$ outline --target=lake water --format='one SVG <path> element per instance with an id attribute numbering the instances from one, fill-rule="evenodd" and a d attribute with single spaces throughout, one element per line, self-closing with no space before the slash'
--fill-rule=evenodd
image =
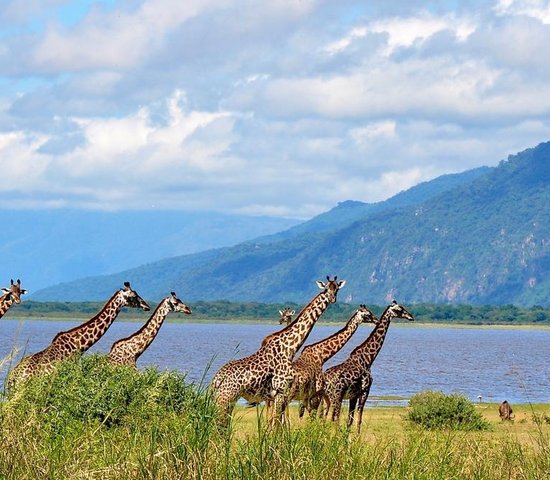
<path id="1" fill-rule="evenodd" d="M 401 324 L 395 321 L 390 327 L 383 347 L 372 368 L 373 380 L 370 399 L 387 396 L 408 398 L 414 394 L 427 389 L 442 391 L 446 393 L 458 392 L 477 402 L 480 395 L 483 401 L 498 402 L 506 399 L 511 403 L 550 402 L 550 330 L 536 329 L 460 328 L 427 327 L 420 324 Z M 216 371 L 229 360 L 246 356 L 256 351 L 264 337 L 280 328 L 277 324 L 266 322 L 262 324 L 218 324 L 165 323 L 154 342 L 138 361 L 138 366 L 156 365 L 162 369 L 173 369 L 187 373 L 187 379 L 197 382 L 204 378 L 207 383 Z M 0 359 L 8 355 L 14 346 L 21 348 L 15 362 L 25 353 L 34 353 L 47 347 L 57 332 L 74 327 L 77 323 L 68 321 L 18 320 L 2 318 L 0 322 Z M 119 321 L 114 323 L 105 335 L 90 351 L 95 352 L 108 352 L 113 342 L 138 330 L 140 323 Z M 344 360 L 353 348 L 363 341 L 371 331 L 372 326 L 362 325 L 345 347 L 327 363 L 326 368 Z M 342 325 L 316 325 L 307 340 L 306 345 L 327 337 L 339 329 Z M 0 382 L 6 376 L 6 365 L 0 371 Z"/>

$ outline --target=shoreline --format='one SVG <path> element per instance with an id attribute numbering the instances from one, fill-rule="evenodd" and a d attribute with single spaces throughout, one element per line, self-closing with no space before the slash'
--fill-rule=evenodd
<path id="1" fill-rule="evenodd" d="M 411 328 L 458 328 L 491 329 L 514 330 L 520 329 L 533 330 L 550 330 L 550 324 L 544 323 L 519 323 L 515 324 L 505 323 L 479 323 L 456 322 L 452 323 L 448 322 L 430 322 L 416 321 L 412 322 L 400 321 L 391 322 L 394 327 Z M 177 318 L 167 318 L 164 323 L 179 324 L 227 324 L 260 325 L 273 325 L 275 328 L 280 326 L 276 319 L 223 319 L 200 317 L 191 319 Z M 81 315 L 55 316 L 7 315 L 3 317 L 2 321 L 66 321 L 80 323 L 91 318 L 91 316 Z M 142 318 L 132 316 L 119 317 L 116 321 L 119 323 L 143 323 L 150 317 L 146 316 Z M 325 326 L 334 326 L 339 327 L 345 325 L 346 321 L 321 321 L 316 322 L 316 325 Z"/>

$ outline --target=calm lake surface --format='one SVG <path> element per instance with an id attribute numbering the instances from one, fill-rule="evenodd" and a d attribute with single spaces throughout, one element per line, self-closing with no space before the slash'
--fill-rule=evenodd
<path id="1" fill-rule="evenodd" d="M 383 347 L 372 368 L 373 382 L 369 401 L 388 396 L 408 398 L 414 394 L 427 389 L 442 391 L 446 393 L 459 392 L 476 402 L 481 394 L 483 401 L 499 402 L 505 399 L 512 403 L 550 402 L 550 330 L 538 329 L 462 328 L 431 327 L 394 322 L 390 327 Z M 204 379 L 207 383 L 217 370 L 229 360 L 255 353 L 264 337 L 280 328 L 276 322 L 259 324 L 164 323 L 154 342 L 138 361 L 138 367 L 156 365 L 161 369 L 173 369 L 187 373 L 187 378 L 197 383 Z M 34 353 L 46 347 L 58 332 L 74 327 L 77 323 L 71 321 L 17 320 L 3 318 L 0 322 L 0 358 L 4 358 L 16 346 L 21 348 L 13 364 L 25 353 Z M 141 323 L 120 321 L 114 323 L 102 339 L 89 352 L 108 352 L 113 342 L 138 330 Z M 364 341 L 372 330 L 372 326 L 362 325 L 344 348 L 326 364 L 327 368 L 344 360 L 355 346 Z M 338 325 L 316 325 L 307 340 L 306 345 L 327 337 L 342 327 Z M 0 382 L 4 379 L 8 367 L 4 365 L 0 371 Z"/>

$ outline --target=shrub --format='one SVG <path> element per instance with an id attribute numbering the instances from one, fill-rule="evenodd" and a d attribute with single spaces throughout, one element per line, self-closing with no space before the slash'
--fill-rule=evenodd
<path id="1" fill-rule="evenodd" d="M 464 396 L 459 394 L 454 394 L 446 395 L 442 392 L 430 391 L 426 391 L 415 395 L 409 400 L 409 409 L 407 415 L 408 420 L 427 429 L 441 429 L 446 428 L 460 430 L 487 430 L 490 426 L 475 409 L 474 404 Z"/>
<path id="2" fill-rule="evenodd" d="M 113 425 L 130 424 L 137 418 L 141 422 L 165 415 L 188 413 L 194 415 L 197 410 L 204 413 L 209 411 L 208 399 L 192 385 L 186 383 L 184 376 L 176 372 L 160 372 L 153 368 L 149 368 L 142 372 L 129 367 L 111 365 L 103 355 L 95 354 L 75 358 L 61 363 L 52 374 L 32 378 L 22 384 L 10 396 L 3 406 L 4 414 L 23 412 L 35 412 L 53 429 L 64 428 L 73 422 L 96 422 L 108 427 Z"/>

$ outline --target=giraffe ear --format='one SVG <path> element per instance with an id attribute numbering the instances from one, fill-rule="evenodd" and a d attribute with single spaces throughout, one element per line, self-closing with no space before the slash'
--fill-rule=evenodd
<path id="1" fill-rule="evenodd" d="M 177 296 L 175 292 L 173 290 L 171 293 L 171 296 L 175 298 Z"/>
<path id="2" fill-rule="evenodd" d="M 27 290 L 25 289 L 21 289 L 20 293 L 22 294 L 26 294 L 27 292 Z"/>
<path id="3" fill-rule="evenodd" d="M 130 282 L 126 281 L 125 283 L 124 281 L 124 287 L 128 288 L 128 289 L 132 288 L 130 286 Z"/>
<path id="4" fill-rule="evenodd" d="M 283 313 L 281 310 L 280 311 L 279 309 L 279 313 L 282 317 Z"/>
<path id="5" fill-rule="evenodd" d="M 293 310 L 289 313 L 292 315 L 296 314 L 295 313 L 295 310 Z"/>
<path id="6" fill-rule="evenodd" d="M 325 289 L 325 285 L 326 286 L 323 282 L 319 280 L 319 281 L 316 282 L 317 286 L 321 289 Z"/>
<path id="7" fill-rule="evenodd" d="M 339 288 L 343 288 L 345 286 L 346 282 L 346 280 L 345 280 L 338 282 L 338 284 Z"/>
<path id="8" fill-rule="evenodd" d="M 9 293 L 10 291 L 11 290 L 5 287 L 2 287 L 2 291 L 6 293 Z"/>

